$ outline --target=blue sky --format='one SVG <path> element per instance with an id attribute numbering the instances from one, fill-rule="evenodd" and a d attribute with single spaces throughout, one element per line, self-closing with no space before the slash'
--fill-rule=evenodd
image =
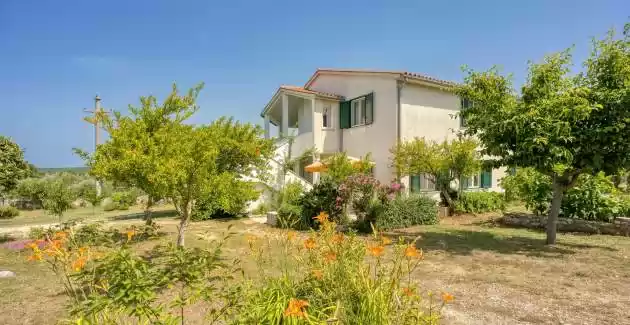
<path id="1" fill-rule="evenodd" d="M 93 138 L 92 127 L 82 121 L 82 109 L 93 106 L 92 98 L 99 92 L 104 107 L 126 111 L 127 104 L 136 104 L 140 95 L 153 94 L 161 98 L 169 91 L 172 81 L 185 89 L 201 81 L 207 83 L 199 99 L 201 110 L 192 120 L 197 123 L 206 123 L 222 115 L 231 115 L 238 119 L 260 123 L 259 112 L 280 84 L 302 85 L 317 67 L 393 69 L 412 71 L 456 81 L 463 77 L 459 66 L 466 64 L 475 69 L 486 69 L 496 64 L 513 73 L 517 82 L 524 77 L 527 61 L 576 44 L 575 59 L 580 62 L 588 55 L 591 36 L 602 36 L 613 25 L 620 30 L 630 14 L 630 2 L 622 0 L 441 1 L 238 1 L 174 1 L 142 0 L 74 1 L 46 0 L 39 1 L 1 0 L 0 8 L 0 134 L 10 136 L 26 150 L 26 159 L 40 167 L 77 166 L 83 164 L 72 152 L 73 146 L 91 150 Z"/>

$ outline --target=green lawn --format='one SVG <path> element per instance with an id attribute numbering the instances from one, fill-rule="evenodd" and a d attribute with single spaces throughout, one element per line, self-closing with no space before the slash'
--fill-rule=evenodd
<path id="1" fill-rule="evenodd" d="M 522 229 L 500 228 L 479 218 L 449 218 L 439 225 L 415 227 L 389 233 L 393 237 L 402 236 L 408 238 L 421 237 L 417 245 L 425 250 L 425 260 L 414 275 L 425 290 L 452 292 L 457 299 L 445 309 L 444 324 L 630 324 L 630 313 L 626 312 L 630 292 L 630 238 L 610 236 L 559 234 L 559 244 L 553 247 L 544 246 L 544 233 Z M 26 254 L 0 248 L 0 269 L 14 270 L 18 275 L 15 279 L 0 279 L 0 324 L 50 324 L 51 320 L 64 317 L 64 299 L 61 287 L 42 266 L 25 261 Z M 246 259 L 246 234 L 274 234 L 280 231 L 247 219 L 210 221 L 192 224 L 187 237 L 187 246 L 203 246 L 207 241 L 199 239 L 201 235 L 217 238 L 227 231 L 229 225 L 235 234 L 227 243 L 225 255 Z M 163 241 L 175 241 L 177 220 L 168 217 L 157 220 L 169 235 L 158 240 L 137 244 L 137 250 L 146 250 Z M 118 224 L 141 222 L 132 218 Z M 193 317 L 190 324 L 202 323 Z"/>

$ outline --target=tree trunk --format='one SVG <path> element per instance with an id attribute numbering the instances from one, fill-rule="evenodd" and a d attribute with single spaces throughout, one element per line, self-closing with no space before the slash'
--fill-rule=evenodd
<path id="1" fill-rule="evenodd" d="M 548 245 L 552 245 L 556 243 L 557 222 L 565 190 L 565 186 L 564 186 L 554 179 L 552 186 L 553 188 L 553 193 L 551 205 L 548 216 L 546 234 L 547 234 L 546 243 Z"/>
<path id="2" fill-rule="evenodd" d="M 184 239 L 185 231 L 189 222 L 190 215 L 191 209 L 191 204 L 189 203 L 184 204 L 186 205 L 182 205 L 181 214 L 182 212 L 178 233 L 177 245 L 181 247 L 184 247 Z"/>
<path id="3" fill-rule="evenodd" d="M 454 208 L 454 203 L 449 193 L 448 194 L 448 189 L 443 189 L 441 192 L 444 197 L 445 200 L 449 209 L 449 215 L 451 215 L 452 211 Z"/>
<path id="4" fill-rule="evenodd" d="M 144 218 L 147 226 L 148 225 L 152 225 L 153 221 L 152 220 L 152 212 L 153 200 L 151 196 L 148 196 L 146 205 L 144 213 Z"/>

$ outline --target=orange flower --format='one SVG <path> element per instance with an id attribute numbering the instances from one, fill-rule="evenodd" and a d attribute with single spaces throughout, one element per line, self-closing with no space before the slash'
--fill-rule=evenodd
<path id="1" fill-rule="evenodd" d="M 48 246 L 49 248 L 53 249 L 57 249 L 57 250 L 61 249 L 62 244 L 63 244 L 61 240 L 57 239 L 52 241 L 51 241 Z"/>
<path id="2" fill-rule="evenodd" d="M 454 300 L 454 296 L 448 293 L 444 292 L 443 294 L 442 292 L 442 300 L 444 303 L 448 303 Z"/>
<path id="3" fill-rule="evenodd" d="M 289 231 L 287 234 L 287 238 L 289 241 L 293 241 L 297 236 L 297 233 L 294 231 Z"/>
<path id="4" fill-rule="evenodd" d="M 325 255 L 325 258 L 328 263 L 329 262 L 335 261 L 337 260 L 337 256 L 334 252 L 330 251 Z"/>
<path id="5" fill-rule="evenodd" d="M 384 252 L 384 246 L 380 245 L 370 245 L 372 246 L 368 246 L 367 251 L 368 249 L 369 254 L 374 256 L 376 257 L 380 257 Z"/>
<path id="6" fill-rule="evenodd" d="M 131 241 L 132 238 L 136 233 L 135 229 L 130 229 L 126 231 L 127 241 L 127 242 Z"/>
<path id="7" fill-rule="evenodd" d="M 83 255 L 88 252 L 88 248 L 86 247 L 81 247 L 78 249 L 79 255 Z"/>
<path id="8" fill-rule="evenodd" d="M 82 257 L 78 257 L 72 264 L 72 266 L 73 270 L 77 272 L 83 269 L 87 261 L 87 257 L 81 256 Z"/>
<path id="9" fill-rule="evenodd" d="M 410 297 L 414 295 L 415 295 L 415 294 L 413 289 L 408 287 L 403 287 L 405 288 L 402 288 L 403 293 L 408 297 Z"/>
<path id="10" fill-rule="evenodd" d="M 312 273 L 313 277 L 314 277 L 319 280 L 322 280 L 323 278 L 323 271 L 318 269 L 316 269 L 312 271 Z"/>
<path id="11" fill-rule="evenodd" d="M 309 305 L 307 301 L 293 298 L 290 299 L 288 306 L 284 312 L 284 316 L 289 316 L 304 317 L 305 313 L 306 313 L 304 309 Z"/>
<path id="12" fill-rule="evenodd" d="M 392 243 L 392 240 L 387 237 L 383 236 L 382 235 L 381 240 L 382 245 L 388 245 Z"/>
<path id="13" fill-rule="evenodd" d="M 324 223 L 328 221 L 329 215 L 325 212 L 321 211 L 320 214 L 313 218 L 314 219 L 318 221 L 320 223 Z"/>
<path id="14" fill-rule="evenodd" d="M 42 256 L 41 253 L 37 252 L 34 252 L 34 254 L 28 257 L 27 260 L 30 261 L 40 261 L 42 260 Z"/>
<path id="15" fill-rule="evenodd" d="M 311 237 L 311 238 L 306 239 L 304 242 L 304 247 L 307 249 L 312 249 L 316 247 L 317 245 L 315 239 Z"/>
<path id="16" fill-rule="evenodd" d="M 405 257 L 409 258 L 407 259 L 416 258 L 422 258 L 423 254 L 422 250 L 418 250 L 415 246 L 409 245 L 405 248 L 404 253 Z"/>
<path id="17" fill-rule="evenodd" d="M 343 242 L 344 241 L 344 237 L 343 233 L 336 233 L 332 238 L 333 243 L 339 244 Z"/>
<path id="18" fill-rule="evenodd" d="M 63 231 L 59 231 L 54 234 L 53 239 L 62 240 L 68 239 L 67 238 L 67 232 Z"/>
<path id="19" fill-rule="evenodd" d="M 26 243 L 26 247 L 31 248 L 29 249 L 35 250 L 39 249 L 39 247 L 37 243 L 35 242 L 31 242 L 27 244 Z"/>

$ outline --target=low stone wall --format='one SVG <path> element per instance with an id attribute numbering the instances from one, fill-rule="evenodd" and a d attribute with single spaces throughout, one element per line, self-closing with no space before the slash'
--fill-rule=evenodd
<path id="1" fill-rule="evenodd" d="M 602 234 L 624 236 L 630 236 L 630 218 L 616 218 L 614 222 L 610 223 L 595 221 L 590 221 L 578 219 L 558 218 L 557 230 L 561 232 L 577 232 L 593 234 Z M 498 220 L 501 223 L 508 226 L 522 227 L 536 229 L 545 229 L 547 222 L 547 216 L 537 216 L 530 214 L 507 214 Z"/>

